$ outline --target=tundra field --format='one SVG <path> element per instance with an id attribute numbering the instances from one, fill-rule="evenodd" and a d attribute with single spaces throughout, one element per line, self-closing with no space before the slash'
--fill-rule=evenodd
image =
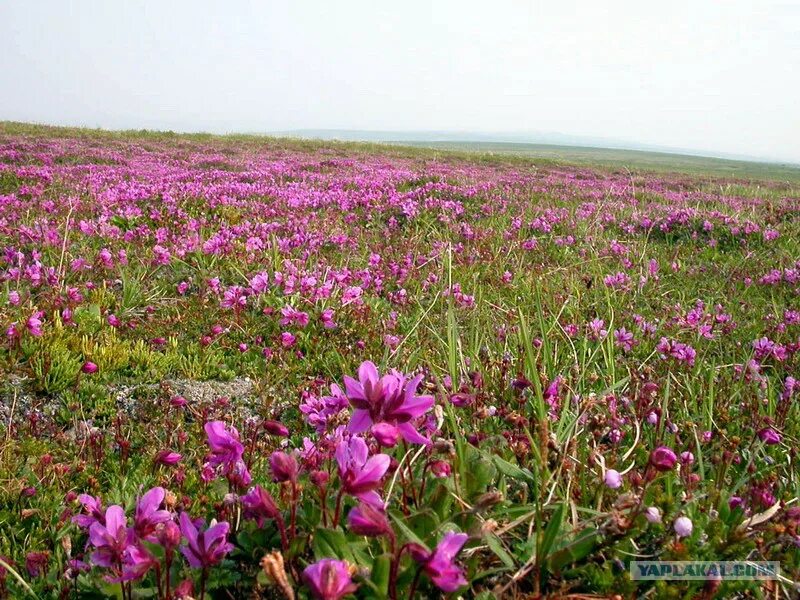
<path id="1" fill-rule="evenodd" d="M 6 124 L 0 132 L 0 597 L 153 599 L 284 598 L 405 600 L 412 598 L 793 598 L 800 592 L 800 467 L 800 179 L 740 179 L 483 155 L 386 146 L 141 133 L 115 134 Z M 771 581 L 636 581 L 628 574 L 631 560 L 780 561 L 780 577 Z"/>

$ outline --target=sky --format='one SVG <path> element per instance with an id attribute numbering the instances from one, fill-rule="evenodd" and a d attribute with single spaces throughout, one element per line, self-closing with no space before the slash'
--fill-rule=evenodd
<path id="1" fill-rule="evenodd" d="M 223 133 L 326 129 L 532 133 L 553 132 L 705 152 L 800 162 L 800 0 L 540 1 L 502 0 L 386 0 L 138 1 L 0 0 L 0 119 L 121 129 L 140 128 Z"/>

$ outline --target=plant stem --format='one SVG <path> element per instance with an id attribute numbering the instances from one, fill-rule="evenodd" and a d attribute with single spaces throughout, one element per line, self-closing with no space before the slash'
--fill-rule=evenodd
<path id="1" fill-rule="evenodd" d="M 337 495 L 336 506 L 332 525 L 334 529 L 338 526 L 340 514 L 341 507 L 341 503 L 344 490 L 341 487 Z"/>

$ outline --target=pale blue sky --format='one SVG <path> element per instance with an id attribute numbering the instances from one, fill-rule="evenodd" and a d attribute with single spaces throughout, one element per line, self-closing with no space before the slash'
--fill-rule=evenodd
<path id="1" fill-rule="evenodd" d="M 258 132 L 307 128 L 556 132 L 800 162 L 800 0 L 536 1 L 481 0 L 401 1 L 310 0 L 252 1 L 0 0 L 0 119 L 121 128 L 159 128 L 183 131 Z"/>

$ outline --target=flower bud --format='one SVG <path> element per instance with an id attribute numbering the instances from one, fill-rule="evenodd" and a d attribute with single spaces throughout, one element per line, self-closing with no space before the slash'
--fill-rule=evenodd
<path id="1" fill-rule="evenodd" d="M 296 482 L 299 469 L 296 459 L 291 455 L 280 451 L 276 451 L 271 455 L 269 460 L 274 482 L 282 482 L 287 481 Z"/>
<path id="2" fill-rule="evenodd" d="M 98 365 L 90 361 L 86 361 L 81 368 L 82 373 L 87 374 L 95 374 L 98 370 Z"/>
<path id="3" fill-rule="evenodd" d="M 617 471 L 613 469 L 608 469 L 605 474 L 604 478 L 604 482 L 606 486 L 612 489 L 618 489 L 622 484 L 622 475 Z"/>
<path id="4" fill-rule="evenodd" d="M 672 470 L 675 466 L 677 462 L 677 457 L 673 450 L 665 446 L 659 446 L 651 452 L 649 462 L 656 470 L 664 472 Z"/>
<path id="5" fill-rule="evenodd" d="M 263 424 L 263 428 L 268 434 L 281 437 L 286 437 L 289 435 L 289 431 L 287 427 L 280 423 L 276 421 L 272 420 L 266 420 Z"/>
<path id="6" fill-rule="evenodd" d="M 348 514 L 348 525 L 350 530 L 359 535 L 375 537 L 394 534 L 385 513 L 368 504 L 361 502 L 358 506 L 350 510 Z"/>
<path id="7" fill-rule="evenodd" d="M 676 519 L 673 524 L 673 527 L 678 537 L 686 537 L 692 534 L 693 528 L 693 522 L 687 517 L 683 516 Z"/>
<path id="8" fill-rule="evenodd" d="M 180 544 L 182 536 L 178 525 L 174 521 L 170 520 L 164 523 L 159 529 L 157 534 L 157 538 L 160 545 L 169 550 L 174 550 Z"/>

